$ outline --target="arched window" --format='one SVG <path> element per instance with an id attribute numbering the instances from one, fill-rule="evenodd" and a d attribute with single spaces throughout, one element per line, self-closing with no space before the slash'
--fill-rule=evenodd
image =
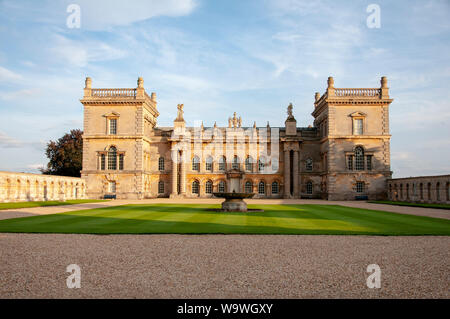
<path id="1" fill-rule="evenodd" d="M 361 147 L 359 146 L 355 148 L 355 166 L 356 170 L 364 170 L 364 149 Z"/>
<path id="2" fill-rule="evenodd" d="M 158 184 L 158 192 L 159 194 L 163 194 L 164 192 L 164 183 L 163 181 L 159 181 Z"/>
<path id="3" fill-rule="evenodd" d="M 400 199 L 403 199 L 403 184 L 400 184 Z"/>
<path id="4" fill-rule="evenodd" d="M 206 159 L 205 163 L 205 167 L 206 171 L 212 171 L 213 169 L 213 158 L 210 156 L 209 155 Z"/>
<path id="5" fill-rule="evenodd" d="M 192 170 L 195 171 L 199 171 L 200 169 L 200 161 L 198 156 L 194 156 L 192 159 Z"/>
<path id="6" fill-rule="evenodd" d="M 431 183 L 428 183 L 427 188 L 428 198 L 426 199 L 431 200 Z"/>
<path id="7" fill-rule="evenodd" d="M 279 185 L 277 181 L 273 181 L 275 182 L 272 182 L 272 188 L 271 190 L 272 194 L 278 194 L 279 192 Z"/>
<path id="8" fill-rule="evenodd" d="M 437 182 L 436 187 L 436 200 L 439 201 L 440 201 L 440 184 L 441 183 Z"/>
<path id="9" fill-rule="evenodd" d="M 252 171 L 253 167 L 252 164 L 253 166 L 253 161 L 252 157 L 248 156 L 245 161 L 245 170 L 248 171 Z"/>
<path id="10" fill-rule="evenodd" d="M 198 196 L 199 192 L 199 183 L 196 179 L 194 182 L 193 180 L 192 187 L 192 192 L 193 194 L 197 194 Z"/>
<path id="11" fill-rule="evenodd" d="M 210 194 L 212 194 L 213 185 L 212 181 L 208 180 L 206 183 L 205 188 L 205 193 Z"/>
<path id="12" fill-rule="evenodd" d="M 219 170 L 221 171 L 225 171 L 226 167 L 226 158 L 223 156 L 221 156 L 219 160 Z"/>
<path id="13" fill-rule="evenodd" d="M 158 170 L 160 171 L 164 171 L 165 169 L 165 162 L 164 157 L 160 157 L 158 161 Z"/>
<path id="14" fill-rule="evenodd" d="M 264 157 L 262 156 L 261 156 L 258 161 L 258 171 L 264 171 L 265 163 L 266 162 Z"/>
<path id="15" fill-rule="evenodd" d="M 232 164 L 232 169 L 233 169 L 239 170 L 240 166 L 239 168 L 240 164 L 239 166 L 239 160 L 238 156 L 234 156 Z"/>
<path id="16" fill-rule="evenodd" d="M 423 190 L 424 192 L 423 183 L 420 183 L 420 199 L 424 200 L 422 199 L 424 199 L 424 195 Z"/>
<path id="17" fill-rule="evenodd" d="M 306 188 L 306 193 L 310 195 L 313 193 L 313 185 L 311 181 L 309 181 L 308 183 L 307 181 Z"/>
<path id="18" fill-rule="evenodd" d="M 449 201 L 450 201 L 450 182 L 447 182 L 446 185 L 446 200 Z"/>
<path id="19" fill-rule="evenodd" d="M 359 193 L 364 193 L 365 191 L 365 183 L 360 181 L 361 182 L 357 182 L 356 185 L 356 192 Z"/>
<path id="20" fill-rule="evenodd" d="M 258 193 L 262 195 L 266 194 L 265 193 L 265 183 L 262 181 L 260 181 L 258 185 Z"/>
<path id="21" fill-rule="evenodd" d="M 306 168 L 305 166 L 306 171 L 312 171 L 313 169 L 313 160 L 311 158 L 307 158 L 305 162 L 305 164 Z"/>
<path id="22" fill-rule="evenodd" d="M 108 170 L 116 170 L 117 168 L 117 151 L 115 147 L 113 146 L 111 146 L 108 151 Z"/>
<path id="23" fill-rule="evenodd" d="M 409 199 L 409 183 L 407 183 L 406 186 L 406 199 Z"/>
<path id="24" fill-rule="evenodd" d="M 252 190 L 253 186 L 251 181 L 246 181 L 245 186 L 245 193 L 252 193 Z"/>
<path id="25" fill-rule="evenodd" d="M 218 186 L 218 190 L 220 193 L 224 193 L 225 192 L 226 184 L 224 181 L 220 181 Z"/>

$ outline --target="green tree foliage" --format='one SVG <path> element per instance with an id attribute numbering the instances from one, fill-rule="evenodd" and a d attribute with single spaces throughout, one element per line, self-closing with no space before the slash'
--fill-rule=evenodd
<path id="1" fill-rule="evenodd" d="M 45 174 L 67 176 L 80 177 L 80 172 L 82 168 L 82 131 L 78 129 L 74 129 L 67 133 L 56 141 L 51 141 L 47 144 L 46 155 L 49 158 L 49 162 L 46 169 L 41 169 L 41 173 Z"/>

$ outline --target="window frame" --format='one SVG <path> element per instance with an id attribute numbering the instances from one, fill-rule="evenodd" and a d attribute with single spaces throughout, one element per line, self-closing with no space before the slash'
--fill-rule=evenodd
<path id="1" fill-rule="evenodd" d="M 277 181 L 273 181 L 271 185 L 271 193 L 276 195 L 279 194 L 279 183 Z"/>
<path id="2" fill-rule="evenodd" d="M 158 171 L 162 172 L 165 171 L 165 158 L 161 156 L 160 158 L 159 156 L 158 163 Z"/>
<path id="3" fill-rule="evenodd" d="M 253 191 L 253 183 L 250 181 L 246 181 L 244 185 L 244 192 L 247 193 L 252 193 Z"/>
<path id="4" fill-rule="evenodd" d="M 360 194 L 364 194 L 366 191 L 366 186 L 364 181 L 357 181 L 355 187 L 355 189 L 356 193 Z M 401 188 L 402 190 L 402 185 Z"/>
<path id="5" fill-rule="evenodd" d="M 258 184 L 258 194 L 261 195 L 265 195 L 266 187 L 265 188 L 265 183 L 264 181 L 260 181 Z"/>
<path id="6" fill-rule="evenodd" d="M 158 194 L 164 194 L 165 190 L 165 186 L 164 181 L 159 181 L 158 184 Z"/>
<path id="7" fill-rule="evenodd" d="M 194 180 L 192 183 L 192 194 L 194 194 L 199 195 L 200 193 L 200 184 L 198 180 Z"/>
<path id="8" fill-rule="evenodd" d="M 313 185 L 312 181 L 308 181 L 306 184 L 306 194 L 308 195 L 312 195 L 313 193 Z"/>

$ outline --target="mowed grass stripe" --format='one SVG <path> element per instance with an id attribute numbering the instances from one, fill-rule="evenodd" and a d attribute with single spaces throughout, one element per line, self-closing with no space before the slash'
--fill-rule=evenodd
<path id="1" fill-rule="evenodd" d="M 331 205 L 249 205 L 249 208 L 262 208 L 265 212 L 229 213 L 211 211 L 206 209 L 221 207 L 217 205 L 204 205 L 156 204 L 150 205 L 136 204 L 71 212 L 51 215 L 37 216 L 0 221 L 0 232 L 29 232 L 115 234 L 126 233 L 132 234 L 147 233 L 182 233 L 269 234 L 332 234 L 403 235 L 450 235 L 450 220 L 408 215 Z"/>

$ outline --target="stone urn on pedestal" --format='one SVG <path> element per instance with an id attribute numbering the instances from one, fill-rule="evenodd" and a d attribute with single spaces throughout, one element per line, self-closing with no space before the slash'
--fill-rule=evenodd
<path id="1" fill-rule="evenodd" d="M 254 195 L 254 193 L 245 193 L 241 191 L 241 181 L 243 177 L 244 173 L 238 169 L 232 169 L 228 171 L 227 170 L 226 175 L 228 188 L 228 192 L 220 193 L 222 192 L 217 192 L 213 193 L 214 196 L 222 198 L 225 198 L 225 200 L 222 204 L 222 211 L 230 211 L 247 212 L 247 205 L 243 199 L 246 198 L 252 198 Z"/>

